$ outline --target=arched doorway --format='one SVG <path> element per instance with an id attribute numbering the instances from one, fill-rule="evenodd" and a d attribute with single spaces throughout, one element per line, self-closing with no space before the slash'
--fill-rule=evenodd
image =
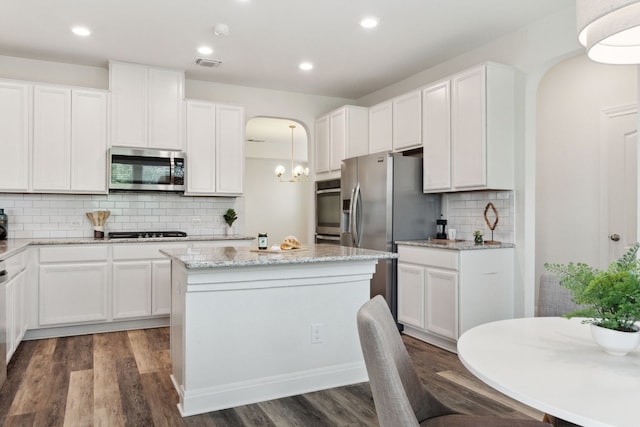
<path id="1" fill-rule="evenodd" d="M 293 164 L 308 167 L 308 138 L 305 126 L 301 123 L 293 120 L 278 118 L 256 117 L 248 121 L 246 126 L 245 159 L 245 228 L 247 234 L 257 236 L 258 233 L 267 233 L 270 245 L 279 244 L 287 235 L 294 235 L 303 243 L 307 243 L 308 229 L 308 218 L 310 206 L 309 184 L 305 182 L 280 182 L 274 171 L 279 164 L 286 168 L 282 181 L 286 181 L 291 176 L 292 146 L 293 140 Z M 292 132 L 291 125 L 296 126 Z"/>

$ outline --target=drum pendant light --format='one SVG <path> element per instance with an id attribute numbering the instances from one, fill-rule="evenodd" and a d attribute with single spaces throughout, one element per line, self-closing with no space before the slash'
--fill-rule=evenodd
<path id="1" fill-rule="evenodd" d="M 640 1 L 636 0 L 576 0 L 577 28 L 579 42 L 586 47 L 589 58 L 596 62 L 612 64 L 640 64 Z"/>

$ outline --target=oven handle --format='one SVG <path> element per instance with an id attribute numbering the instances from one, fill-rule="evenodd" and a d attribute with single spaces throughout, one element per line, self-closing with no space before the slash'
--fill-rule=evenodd
<path id="1" fill-rule="evenodd" d="M 332 188 L 334 189 L 330 189 L 316 190 L 316 194 L 325 194 L 336 193 L 340 193 L 340 188 Z"/>

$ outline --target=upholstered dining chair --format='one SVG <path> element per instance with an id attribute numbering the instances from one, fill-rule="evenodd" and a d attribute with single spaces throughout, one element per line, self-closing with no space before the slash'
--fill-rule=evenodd
<path id="1" fill-rule="evenodd" d="M 401 338 L 386 302 L 382 297 L 378 295 L 363 305 L 357 315 L 357 326 L 378 420 L 381 427 L 545 427 L 550 425 L 539 421 L 501 418 L 490 416 L 477 416 L 458 413 L 441 402 L 425 387 L 419 378 Z"/>

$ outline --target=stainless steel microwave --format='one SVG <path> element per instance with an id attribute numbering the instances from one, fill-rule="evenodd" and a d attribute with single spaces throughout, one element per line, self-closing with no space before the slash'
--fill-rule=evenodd
<path id="1" fill-rule="evenodd" d="M 111 147 L 109 154 L 109 190 L 133 190 L 154 191 L 185 192 L 185 169 L 186 153 L 177 151 L 166 151 L 147 149 L 139 149 L 119 147 Z"/>

